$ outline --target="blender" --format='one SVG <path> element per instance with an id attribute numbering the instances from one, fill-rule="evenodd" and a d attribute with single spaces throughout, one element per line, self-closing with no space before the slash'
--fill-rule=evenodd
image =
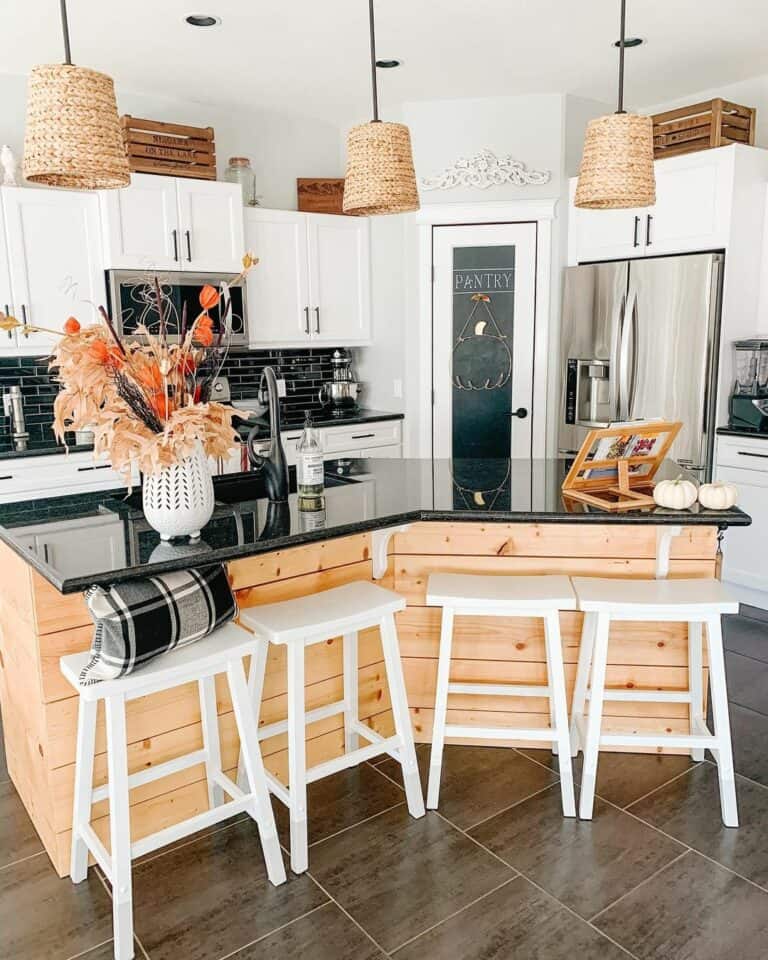
<path id="1" fill-rule="evenodd" d="M 768 433 L 768 339 L 755 338 L 733 342 L 736 377 L 733 390 L 729 401 L 729 428 L 753 432 Z"/>

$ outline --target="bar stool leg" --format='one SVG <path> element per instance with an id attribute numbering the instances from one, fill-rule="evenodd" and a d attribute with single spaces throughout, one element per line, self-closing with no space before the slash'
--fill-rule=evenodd
<path id="1" fill-rule="evenodd" d="M 112 879 L 114 955 L 116 960 L 131 960 L 134 956 L 132 897 L 130 819 L 125 711 L 125 697 L 121 694 L 105 697 L 110 827 L 110 846 Z"/>
<path id="2" fill-rule="evenodd" d="M 721 620 L 719 616 L 712 616 L 706 620 L 711 693 L 714 724 L 714 733 L 717 740 L 717 749 L 713 750 L 717 763 L 720 791 L 721 811 L 723 823 L 730 827 L 738 827 L 738 814 L 733 763 L 726 680 L 722 642 Z"/>
<path id="3" fill-rule="evenodd" d="M 88 849 L 80 833 L 80 828 L 89 824 L 91 814 L 97 711 L 97 702 L 86 700 L 80 696 L 78 710 L 78 723 L 71 848 L 70 877 L 73 883 L 79 883 L 86 879 L 88 867 Z"/>
<path id="4" fill-rule="evenodd" d="M 248 783 L 248 791 L 254 796 L 252 815 L 258 826 L 268 877 L 275 886 L 286 882 L 286 877 L 258 739 L 258 734 L 253 712 L 253 703 L 249 697 L 242 660 L 235 660 L 228 664 L 227 673 L 236 721 L 241 742 L 241 755 Z"/>
<path id="5" fill-rule="evenodd" d="M 435 706 L 434 710 L 431 753 L 427 795 L 427 809 L 438 809 L 442 762 L 444 746 L 448 691 L 452 650 L 454 612 L 452 607 L 443 607 L 442 612 Z"/>
<path id="6" fill-rule="evenodd" d="M 358 684 L 358 635 L 356 631 L 343 636 L 343 656 L 344 710 L 345 752 L 349 753 L 357 749 L 359 744 L 358 734 L 354 730 L 354 724 L 358 722 L 359 701 Z"/>
<path id="7" fill-rule="evenodd" d="M 382 619 L 380 626 L 381 637 L 396 733 L 400 740 L 399 750 L 402 775 L 409 812 L 415 818 L 424 816 L 425 811 L 406 693 L 394 616 L 390 614 Z"/>
<path id="8" fill-rule="evenodd" d="M 584 613 L 578 664 L 571 711 L 572 715 L 571 728 L 571 754 L 574 758 L 583 747 L 578 720 L 583 721 L 595 637 L 596 617 L 595 613 Z"/>
<path id="9" fill-rule="evenodd" d="M 688 653 L 689 691 L 691 699 L 689 706 L 689 725 L 691 734 L 695 733 L 699 723 L 704 724 L 703 705 L 703 667 L 702 644 L 702 622 L 688 622 Z M 705 750 L 701 748 L 692 748 L 690 752 L 691 758 L 695 761 L 703 761 L 705 756 Z"/>
<path id="10" fill-rule="evenodd" d="M 307 798 L 306 769 L 306 723 L 305 719 L 304 658 L 305 652 L 303 644 L 288 643 L 287 659 L 288 677 L 288 730 L 291 868 L 295 874 L 305 872 L 308 867 Z"/>
<path id="11" fill-rule="evenodd" d="M 607 614 L 601 613 L 596 616 L 596 624 L 594 630 L 594 646 L 592 658 L 592 670 L 589 709 L 585 741 L 583 748 L 584 755 L 580 796 L 579 816 L 583 819 L 592 820 L 601 728 L 610 620 Z"/>
<path id="12" fill-rule="evenodd" d="M 222 773 L 220 742 L 220 736 L 216 700 L 215 679 L 214 675 L 202 678 L 198 681 L 203 741 L 204 748 L 207 754 L 205 763 L 209 804 L 209 809 L 221 805 L 224 801 L 224 794 L 220 785 L 216 782 L 215 777 Z"/>
<path id="13" fill-rule="evenodd" d="M 258 731 L 259 718 L 269 649 L 269 643 L 263 640 L 258 643 L 251 656 L 248 677 L 248 693 L 255 724 Z M 239 755 L 237 777 L 236 781 L 239 787 L 245 791 L 248 785 L 242 750 Z"/>
<path id="14" fill-rule="evenodd" d="M 552 725 L 557 737 L 555 742 L 558 748 L 562 803 L 564 816 L 575 817 L 576 813 L 571 758 L 567 704 L 560 629 L 559 615 L 557 611 L 547 615 L 544 622 L 547 663 L 550 691 L 551 714 L 555 720 Z"/>

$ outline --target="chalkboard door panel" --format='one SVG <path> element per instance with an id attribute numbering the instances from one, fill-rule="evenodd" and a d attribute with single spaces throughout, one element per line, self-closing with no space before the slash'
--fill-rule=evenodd
<path id="1" fill-rule="evenodd" d="M 535 315 L 536 223 L 530 223 L 434 227 L 433 391 L 433 444 L 435 457 L 472 460 L 531 458 L 532 401 Z"/>

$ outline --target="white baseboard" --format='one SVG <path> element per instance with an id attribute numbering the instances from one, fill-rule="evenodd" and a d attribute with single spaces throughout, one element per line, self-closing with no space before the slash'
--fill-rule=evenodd
<path id="1" fill-rule="evenodd" d="M 741 603 L 766 610 L 768 610 L 768 593 L 728 581 L 723 581 L 737 597 Z"/>

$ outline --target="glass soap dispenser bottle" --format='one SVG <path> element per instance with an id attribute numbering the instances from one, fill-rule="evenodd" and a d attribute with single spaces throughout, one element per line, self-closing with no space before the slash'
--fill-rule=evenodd
<path id="1" fill-rule="evenodd" d="M 319 433 L 312 423 L 311 411 L 307 410 L 305 414 L 305 422 L 303 431 L 297 443 L 296 449 L 297 457 L 297 484 L 299 503 L 299 509 L 307 511 L 320 510 L 324 509 L 324 465 L 322 443 Z"/>

